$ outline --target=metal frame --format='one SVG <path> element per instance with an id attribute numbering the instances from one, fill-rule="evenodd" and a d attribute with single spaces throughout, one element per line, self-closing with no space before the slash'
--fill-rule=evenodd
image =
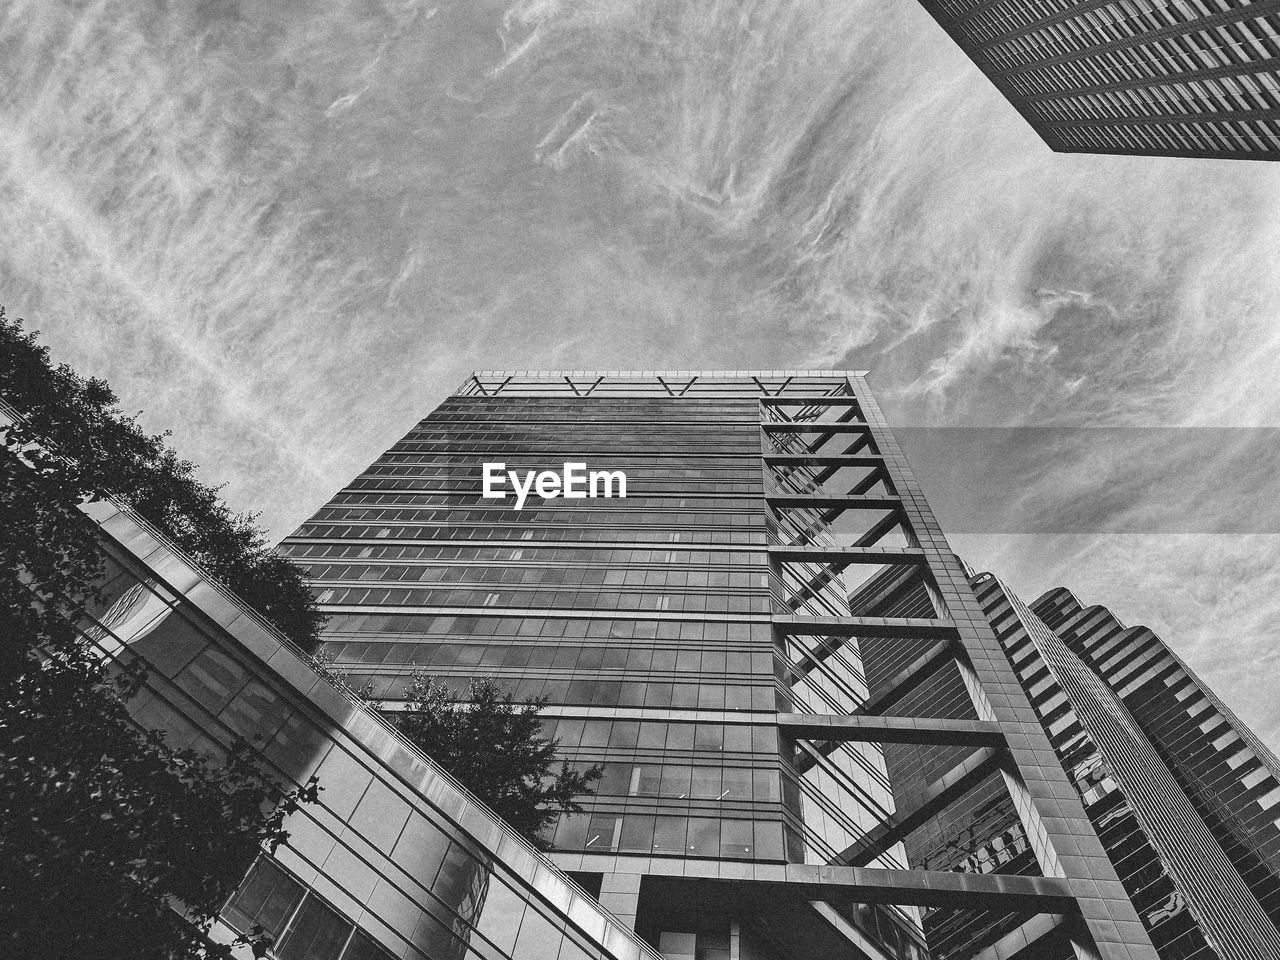
<path id="1" fill-rule="evenodd" d="M 846 740 L 964 745 L 975 748 L 968 758 L 841 855 L 839 863 L 866 863 L 995 770 L 1000 770 L 1045 878 L 1060 878 L 1065 897 L 1050 913 L 1061 913 L 1078 958 L 1156 958 L 1156 954 L 1010 666 L 1003 654 L 899 447 L 861 374 L 849 375 L 849 391 L 837 399 L 843 411 L 837 421 L 817 420 L 829 399 L 818 395 L 762 400 L 763 465 L 782 481 L 802 469 L 817 487 L 843 465 L 870 467 L 888 494 L 766 494 L 766 502 L 781 522 L 790 511 L 820 510 L 819 523 L 804 534 L 815 542 L 769 548 L 776 572 L 791 563 L 820 570 L 811 580 L 836 582 L 840 572 L 856 564 L 910 564 L 918 568 L 938 616 L 932 618 L 815 617 L 795 613 L 773 617 L 776 636 L 895 637 L 937 641 L 884 692 L 852 716 L 778 715 L 779 729 L 788 736 L 817 740 L 819 749 Z M 951 662 L 960 670 L 978 721 L 877 716 L 925 678 Z M 848 547 L 822 541 L 822 529 L 846 511 L 871 507 L 888 510 L 892 524 L 881 519 Z M 994 878 L 933 871 L 909 871 L 900 894 L 919 881 L 976 889 Z M 835 436 L 856 437 L 856 450 L 817 454 Z M 878 542 L 896 526 L 906 538 L 906 547 L 877 547 Z M 1026 901 L 993 895 L 983 901 L 987 907 L 1016 909 Z M 794 440 L 816 434 L 820 439 L 796 453 Z M 957 908 L 967 900 L 954 892 L 940 900 Z M 1058 928 L 1057 924 L 1035 924 L 1041 934 Z"/>

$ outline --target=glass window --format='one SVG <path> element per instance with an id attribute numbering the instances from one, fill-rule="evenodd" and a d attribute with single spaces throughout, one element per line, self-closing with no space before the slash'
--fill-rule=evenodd
<path id="1" fill-rule="evenodd" d="M 580 745 L 583 746 L 604 747 L 608 741 L 609 731 L 611 725 L 609 721 L 599 720 L 589 720 L 585 722 L 583 734 Z"/>
<path id="2" fill-rule="evenodd" d="M 603 775 L 597 786 L 597 793 L 601 795 L 625 795 L 629 789 L 633 765 L 628 763 L 607 762 L 603 766 Z"/>
<path id="3" fill-rule="evenodd" d="M 727 725 L 723 728 L 724 746 L 725 751 L 752 752 L 752 727 L 737 725 Z"/>
<path id="4" fill-rule="evenodd" d="M 562 816 L 556 828 L 554 843 L 556 848 L 564 850 L 580 850 L 585 847 L 588 818 L 585 814 Z"/>
<path id="5" fill-rule="evenodd" d="M 634 795 L 641 796 L 658 796 L 663 773 L 663 765 L 655 764 L 644 764 L 638 766 L 638 776 L 635 781 L 636 785 Z"/>
<path id="6" fill-rule="evenodd" d="M 721 796 L 725 799 L 738 800 L 751 800 L 751 779 L 752 771 L 745 768 L 725 768 L 723 772 Z"/>
<path id="7" fill-rule="evenodd" d="M 668 726 L 666 750 L 692 750 L 694 739 L 694 725 L 673 723 Z"/>
<path id="8" fill-rule="evenodd" d="M 686 851 L 693 856 L 714 858 L 719 856 L 719 827 L 720 823 L 716 818 L 690 817 L 688 823 L 688 833 L 686 843 Z"/>
<path id="9" fill-rule="evenodd" d="M 617 827 L 619 819 L 618 815 L 597 813 L 592 814 L 587 831 L 584 849 L 594 852 L 611 850 L 615 849 Z"/>
<path id="10" fill-rule="evenodd" d="M 479 933 L 491 940 L 499 950 L 509 953 L 514 945 L 525 909 L 525 902 L 518 894 L 495 876 L 485 897 L 477 923 Z M 580 821 L 586 822 L 584 817 L 576 817 Z"/>
<path id="11" fill-rule="evenodd" d="M 353 925 L 316 897 L 308 898 L 298 913 L 278 951 L 279 960 L 337 960 L 347 940 Z"/>
<path id="12" fill-rule="evenodd" d="M 619 850 L 625 852 L 649 852 L 652 848 L 655 825 L 655 817 L 646 815 L 629 814 L 624 819 L 619 842 Z"/>
<path id="13" fill-rule="evenodd" d="M 667 734 L 666 724 L 648 721 L 641 723 L 638 747 L 648 749 L 661 749 L 664 745 Z M 638 683 L 634 686 L 641 687 Z"/>
<path id="14" fill-rule="evenodd" d="M 271 860 L 262 856 L 254 865 L 227 907 L 224 917 L 230 925 L 243 933 L 255 924 L 260 924 L 268 934 L 277 935 L 303 896 L 304 888 Z"/>
<path id="15" fill-rule="evenodd" d="M 721 768 L 700 765 L 694 767 L 692 771 L 692 797 L 702 799 L 718 799 L 721 792 Z"/>
<path id="16" fill-rule="evenodd" d="M 758 802 L 765 801 L 776 801 L 778 797 L 778 776 L 775 770 L 757 769 L 752 772 L 754 800 Z"/>
<path id="17" fill-rule="evenodd" d="M 186 691 L 200 704 L 215 714 L 223 707 L 248 679 L 247 671 L 225 653 L 213 647 L 208 647 L 175 677 L 175 683 Z"/>
<path id="18" fill-rule="evenodd" d="M 753 828 L 753 822 L 749 820 L 722 820 L 721 825 L 721 855 L 726 858 L 737 859 L 750 859 L 752 855 L 754 841 Z"/>
<path id="19" fill-rule="evenodd" d="M 663 766 L 660 790 L 660 796 L 682 798 L 690 796 L 692 767 L 681 764 L 669 764 Z"/>
<path id="20" fill-rule="evenodd" d="M 428 913 L 424 913 L 418 921 L 418 926 L 409 939 L 415 946 L 429 957 L 460 957 L 466 954 L 461 942 L 444 923 Z"/>
<path id="21" fill-rule="evenodd" d="M 753 858 L 763 860 L 783 860 L 783 846 L 781 824 L 777 822 L 763 821 L 754 821 L 755 854 Z"/>
<path id="22" fill-rule="evenodd" d="M 394 960 L 394 955 L 388 951 L 362 930 L 356 929 L 342 956 L 342 960 Z"/>
<path id="23" fill-rule="evenodd" d="M 687 824 L 685 818 L 677 817 L 655 817 L 653 848 L 654 854 L 679 855 L 684 852 Z"/>
<path id="24" fill-rule="evenodd" d="M 723 749 L 723 743 L 724 729 L 721 725 L 700 723 L 696 726 L 695 750 L 719 751 Z"/>
<path id="25" fill-rule="evenodd" d="M 512 957 L 540 958 L 557 956 L 564 935 L 548 920 L 535 910 L 529 909 L 525 911 L 515 947 L 512 951 Z"/>

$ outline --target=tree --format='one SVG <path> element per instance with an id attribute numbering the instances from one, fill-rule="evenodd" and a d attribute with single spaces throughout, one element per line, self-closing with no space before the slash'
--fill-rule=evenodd
<path id="1" fill-rule="evenodd" d="M 9 320 L 0 306 L 0 398 L 25 418 L 24 437 L 5 442 L 12 453 L 32 438 L 71 461 L 82 500 L 111 495 L 149 521 L 214 577 L 222 582 L 306 651 L 316 649 L 325 619 L 295 564 L 272 551 L 255 515 L 233 513 L 219 498 L 217 489 L 195 479 L 195 467 L 165 443 L 166 434 L 152 437 L 119 410 L 117 398 L 104 380 L 80 378 L 68 365 L 52 365 L 47 347 L 39 346 L 37 333 L 24 333 L 21 320 Z M 35 526 L 28 534 L 38 536 Z"/>
<path id="2" fill-rule="evenodd" d="M 404 688 L 405 710 L 383 712 L 384 718 L 534 845 L 546 850 L 546 834 L 562 815 L 582 813 L 577 797 L 595 793 L 591 785 L 601 778 L 603 769 L 599 763 L 578 771 L 562 761 L 555 773 L 560 741 L 542 738 L 540 712 L 548 701 L 545 697 L 516 703 L 508 690 L 491 678 L 472 678 L 465 697 L 460 697 L 422 668 L 415 668 Z M 322 648 L 310 658 L 314 667 L 332 682 L 344 686 L 358 699 L 376 710 L 383 707 L 374 697 L 372 680 L 358 687 L 349 670 Z"/>
<path id="3" fill-rule="evenodd" d="M 77 628 L 83 608 L 98 601 L 103 555 L 96 531 L 78 506 L 116 492 L 113 483 L 123 483 L 134 504 L 151 503 L 177 529 L 206 545 L 206 558 L 238 528 L 225 507 L 179 521 L 172 513 L 194 498 L 207 509 L 212 492 L 190 480 L 190 465 L 177 470 L 172 453 L 113 411 L 114 397 L 101 381 L 82 381 L 65 367 L 53 370 L 32 336 L 21 336 L 0 310 L 0 396 L 11 403 L 24 399 L 31 418 L 0 429 L 0 760 L 0 955 L 51 960 L 73 956 L 135 957 L 147 960 L 206 960 L 229 952 L 206 941 L 209 924 L 261 848 L 273 849 L 287 838 L 282 820 L 300 804 L 316 799 L 317 783 L 286 791 L 256 768 L 249 745 L 237 742 L 220 760 L 169 745 L 161 732 L 141 730 L 131 719 L 127 705 L 146 677 L 141 664 L 106 664 Z M 230 548 L 223 559 L 243 572 L 256 561 Z M 190 533 L 211 516 L 223 527 L 200 535 Z M 244 939 L 261 956 L 269 940 L 253 936 Z M 286 596 L 282 608 L 307 612 Z M 123 468 L 110 462 L 113 451 L 123 459 Z M 45 438 L 58 435 L 56 453 Z M 166 482 L 179 492 L 164 494 Z"/>
<path id="4" fill-rule="evenodd" d="M 0 683 L 11 681 L 26 667 L 30 654 L 37 644 L 67 645 L 74 636 L 73 620 L 80 605 L 98 598 L 97 584 L 103 560 L 95 533 L 75 506 L 98 495 L 74 464 L 63 461 L 40 447 L 34 434 L 21 423 L 10 427 L 0 427 L 0 572 L 0 630 Z"/>
<path id="5" fill-rule="evenodd" d="M 43 664 L 33 664 L 0 692 L 0 954 L 32 960 L 62 960 L 67 957 L 128 957 L 143 960 L 204 960 L 229 954 L 206 941 L 208 927 L 261 848 L 273 850 L 287 838 L 282 822 L 301 802 L 316 800 L 317 783 L 287 792 L 264 777 L 255 764 L 249 744 L 237 743 L 222 763 L 189 749 L 173 749 L 160 731 L 142 731 L 130 719 L 126 705 L 143 677 L 137 669 L 111 674 L 79 647 L 57 649 Z M 249 938 L 260 956 L 269 941 Z"/>
<path id="6" fill-rule="evenodd" d="M 603 775 L 599 764 L 580 772 L 562 761 L 554 773 L 559 741 L 542 738 L 540 712 L 547 702 L 544 697 L 518 703 L 492 678 L 471 679 L 465 698 L 460 698 L 420 668 L 414 671 L 406 687 L 407 709 L 386 715 L 396 728 L 536 846 L 546 849 L 544 834 L 562 815 L 582 812 L 577 796 L 594 793 L 591 785 Z"/>

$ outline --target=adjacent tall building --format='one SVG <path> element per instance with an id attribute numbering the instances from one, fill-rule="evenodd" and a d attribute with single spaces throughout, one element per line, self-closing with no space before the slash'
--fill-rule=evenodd
<path id="1" fill-rule="evenodd" d="M 1116 702 L 1107 708 L 1136 731 L 1148 750 L 1168 772 L 1169 780 L 1186 799 L 1185 808 L 1193 811 L 1195 835 L 1213 838 L 1203 862 L 1218 864 L 1223 869 L 1222 892 L 1230 891 L 1232 916 L 1244 918 L 1263 912 L 1274 926 L 1280 926 L 1280 761 L 1152 631 L 1144 626 L 1127 627 L 1103 606 L 1084 607 L 1069 591 L 1059 588 L 1043 595 L 1031 606 L 1035 617 L 1053 632 L 1070 655 L 1112 692 Z M 1188 857 L 1188 845 L 1181 838 L 1163 859 L 1171 862 Z M 1280 955 L 1280 941 L 1259 937 Z M 1125 788 L 1124 772 L 1117 769 L 1111 776 Z M 1136 795 L 1140 787 L 1136 783 L 1128 792 Z M 1105 756 L 1108 745 L 1098 743 Z M 1085 728 L 1092 726 L 1082 713 Z"/>
<path id="2" fill-rule="evenodd" d="M 989 573 L 972 578 L 977 598 L 1156 948 L 1164 960 L 1260 960 L 1280 955 L 1276 887 L 1280 864 L 1280 763 L 1149 629 L 1125 627 L 1102 607 L 1083 608 L 1067 590 L 1053 590 L 1034 604 L 1034 612 Z M 907 847 L 910 860 L 962 870 L 1021 872 L 1033 865 L 1016 811 L 1006 798 L 977 791 L 933 822 Z M 926 917 L 926 936 L 954 956 L 968 955 L 1008 925 L 1008 918 L 989 912 L 935 911 Z M 921 583 L 902 572 L 885 571 L 853 596 L 854 608 L 864 613 L 913 615 L 928 601 Z M 899 746 L 886 758 L 891 777 L 906 784 L 954 761 L 931 748 Z M 963 711 L 963 687 L 957 674 L 942 668 L 921 684 L 915 695 L 935 713 Z M 863 647 L 871 690 L 913 653 L 878 640 Z"/>
<path id="3" fill-rule="evenodd" d="M 925 8 L 1055 151 L 1280 160 L 1280 4 L 1272 0 L 976 0 L 920 0 Z"/>
<path id="4" fill-rule="evenodd" d="M 721 960 L 831 958 L 1089 957 L 1155 960 L 1151 941 L 887 427 L 860 372 L 592 372 L 478 372 L 287 539 L 281 550 L 304 566 L 328 614 L 328 649 L 393 710 L 415 666 L 463 689 L 471 676 L 494 676 L 525 696 L 547 697 L 548 729 L 575 763 L 604 763 L 605 777 L 586 814 L 562 820 L 552 837 L 556 861 L 647 943 L 669 958 Z M 983 870 L 922 852 L 941 838 L 938 826 L 1002 804 L 1014 813 L 1015 835 Z M 868 577 L 909 574 L 924 600 L 911 610 L 866 612 L 847 598 Z M 952 703 L 930 703 L 921 686 L 945 673 L 958 683 Z M 997 842 L 977 829 L 957 845 L 978 862 Z M 913 769 L 898 762 L 909 747 L 929 756 Z M 951 932 L 941 946 L 935 931 L 944 916 Z M 512 490 L 543 474 L 524 499 Z"/>

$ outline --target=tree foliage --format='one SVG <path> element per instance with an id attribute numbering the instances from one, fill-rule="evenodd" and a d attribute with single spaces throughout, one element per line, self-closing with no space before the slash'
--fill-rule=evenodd
<path id="1" fill-rule="evenodd" d="M 74 464 L 83 500 L 110 494 L 153 524 L 186 553 L 305 650 L 315 650 L 324 620 L 296 565 L 271 550 L 255 515 L 233 513 L 219 498 L 217 489 L 196 480 L 194 464 L 181 458 L 164 440 L 169 435 L 148 435 L 133 416 L 124 416 L 110 387 L 104 380 L 82 378 L 66 365 L 53 366 L 47 348 L 38 344 L 36 333 L 24 333 L 21 321 L 8 319 L 0 307 L 0 397 L 26 418 L 29 435 L 49 444 Z M 20 445 L 12 436 L 4 445 L 12 452 Z M 9 513 L 7 503 L 0 503 L 0 512 Z"/>
<path id="2" fill-rule="evenodd" d="M 272 850 L 286 838 L 282 820 L 302 802 L 315 799 L 316 783 L 287 793 L 262 776 L 243 741 L 218 763 L 194 749 L 174 749 L 159 731 L 144 732 L 130 720 L 126 704 L 142 678 L 138 669 L 110 673 L 81 647 L 63 647 L 22 673 L 0 693 L 0 954 L 32 960 L 58 960 L 69 957 L 128 957 L 143 960 L 204 960 L 229 953 L 206 942 L 205 931 L 262 846 Z"/>
<path id="3" fill-rule="evenodd" d="M 414 671 L 406 687 L 406 709 L 386 715 L 402 734 L 431 757 L 527 839 L 545 849 L 544 833 L 563 815 L 582 812 L 576 797 L 594 792 L 591 785 L 602 776 L 599 764 L 579 771 L 562 762 L 555 771 L 559 741 L 542 738 L 540 712 L 547 702 L 545 698 L 517 702 L 492 678 L 472 679 L 465 697 L 460 697 L 419 668 Z"/>
<path id="4" fill-rule="evenodd" d="M 544 698 L 514 701 L 509 690 L 491 678 L 472 678 L 463 697 L 422 668 L 415 668 L 404 687 L 404 710 L 383 712 L 384 718 L 536 847 L 547 849 L 546 835 L 561 816 L 583 812 L 577 798 L 595 793 L 592 785 L 601 778 L 603 767 L 598 764 L 578 770 L 559 760 L 559 740 L 543 738 L 540 713 L 548 701 Z M 373 681 L 357 687 L 350 672 L 322 648 L 311 658 L 315 668 L 332 682 L 345 686 L 355 697 L 376 710 L 384 706 L 373 697 Z"/>
<path id="5" fill-rule="evenodd" d="M 174 540 L 203 543 L 205 565 L 266 570 L 251 551 L 237 555 L 227 528 L 249 529 L 221 507 L 210 507 L 212 492 L 200 486 L 159 440 L 145 435 L 114 409 L 115 399 L 102 381 L 83 381 L 66 368 L 51 369 L 46 352 L 0 313 L 0 397 L 29 415 L 28 421 L 0 428 L 0 955 L 47 960 L 78 956 L 189 960 L 226 956 L 229 950 L 206 943 L 208 925 L 262 846 L 272 849 L 286 838 L 282 820 L 302 802 L 316 799 L 316 783 L 287 792 L 256 769 L 248 744 L 236 743 L 221 760 L 169 745 L 161 732 L 145 732 L 131 720 L 127 705 L 145 678 L 141 666 L 107 664 L 77 630 L 82 609 L 99 601 L 103 556 L 95 528 L 78 506 L 112 493 L 168 523 Z M 175 523 L 175 514 L 195 498 L 206 510 Z M 288 599 L 282 607 L 301 614 L 313 635 L 316 624 L 304 607 Z M 201 517 L 222 528 L 196 534 Z M 263 954 L 267 940 L 250 936 L 255 954 Z M 52 452 L 45 438 L 53 436 L 63 457 Z"/>

